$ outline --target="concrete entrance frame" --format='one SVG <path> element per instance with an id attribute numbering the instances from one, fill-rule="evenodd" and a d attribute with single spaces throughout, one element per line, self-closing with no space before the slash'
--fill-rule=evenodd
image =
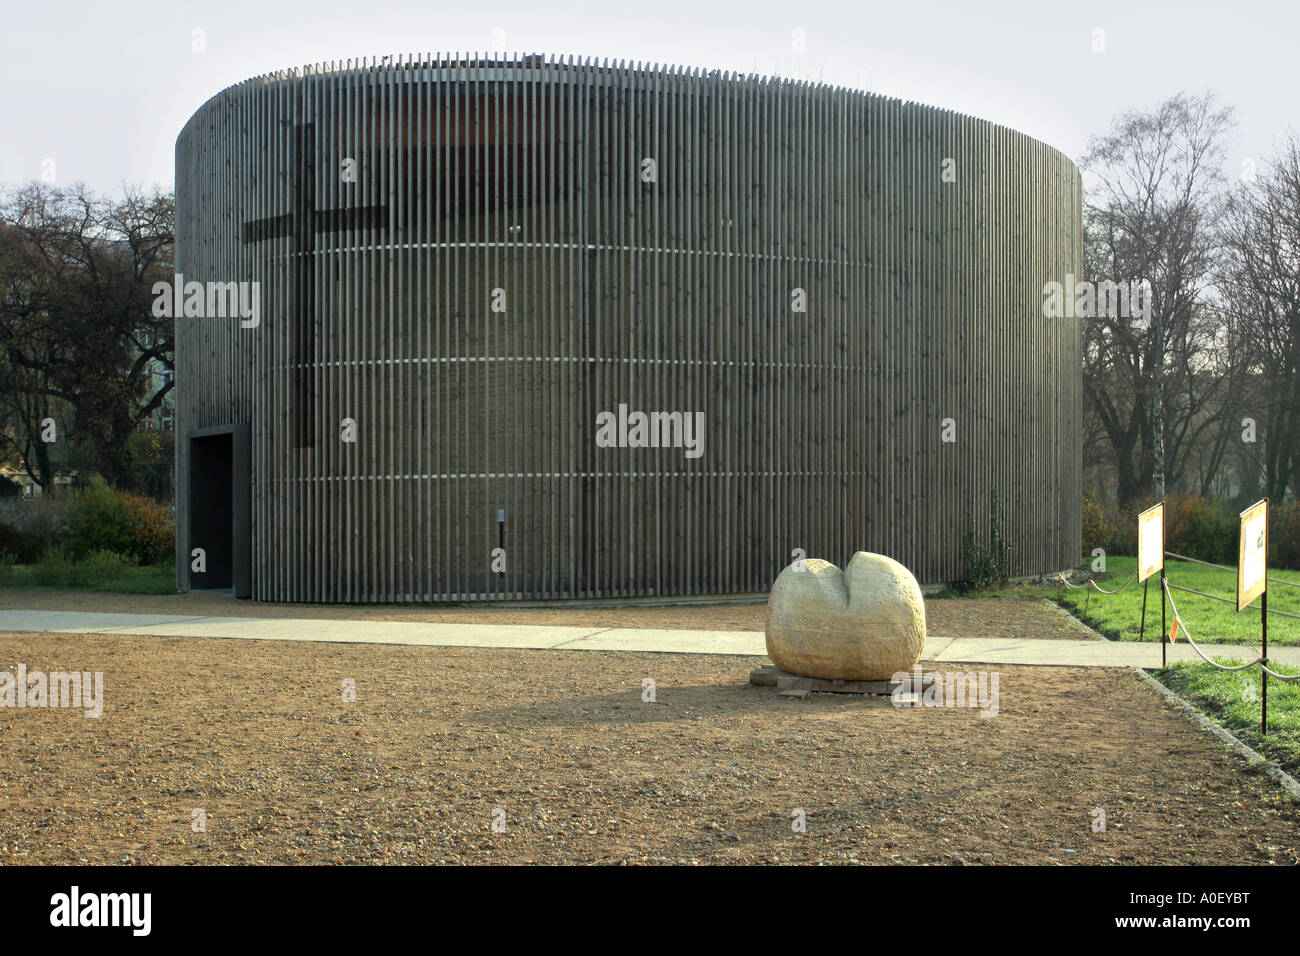
<path id="1" fill-rule="evenodd" d="M 245 423 L 194 429 L 187 433 L 184 452 L 188 457 L 189 493 L 193 506 L 189 509 L 188 522 L 190 552 L 178 556 L 188 569 L 189 590 L 227 591 L 238 597 L 250 597 L 252 593 L 251 510 L 251 427 Z M 203 548 L 205 571 L 194 570 L 196 548 Z"/>

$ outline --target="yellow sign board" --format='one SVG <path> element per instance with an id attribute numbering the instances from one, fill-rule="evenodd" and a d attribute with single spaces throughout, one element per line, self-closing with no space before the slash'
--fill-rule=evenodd
<path id="1" fill-rule="evenodd" d="M 1164 567 L 1164 506 L 1163 502 L 1145 511 L 1138 516 L 1138 564 L 1139 568 L 1138 581 L 1144 581 Z"/>
<path id="2" fill-rule="evenodd" d="M 1240 524 L 1237 607 L 1239 611 L 1245 608 L 1265 591 L 1266 585 L 1268 546 L 1268 499 L 1263 499 L 1241 513 Z"/>

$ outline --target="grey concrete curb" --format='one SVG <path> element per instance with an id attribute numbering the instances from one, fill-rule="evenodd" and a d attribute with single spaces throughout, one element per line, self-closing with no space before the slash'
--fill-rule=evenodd
<path id="1" fill-rule="evenodd" d="M 1300 800 L 1300 782 L 1236 737 L 1219 723 L 1142 669 L 1134 666 L 1133 671 L 1146 683 L 1157 691 L 1197 724 L 1211 733 L 1250 764 L 1260 766 L 1262 772 L 1284 788 L 1295 800 Z"/>

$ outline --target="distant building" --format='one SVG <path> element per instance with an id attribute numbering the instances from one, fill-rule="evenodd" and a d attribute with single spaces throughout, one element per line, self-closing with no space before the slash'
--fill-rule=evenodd
<path id="1" fill-rule="evenodd" d="M 160 431 L 170 431 L 174 430 L 175 410 L 175 388 L 165 393 L 159 405 L 142 423 L 143 428 Z M 156 358 L 150 358 L 147 362 L 144 371 L 145 392 L 149 395 L 155 395 L 168 384 L 174 382 L 174 370 L 167 367 L 166 363 Z M 154 344 L 146 332 L 142 345 L 146 348 L 151 348 Z"/>
<path id="2" fill-rule="evenodd" d="M 0 481 L 8 481 L 18 486 L 20 495 L 24 497 L 38 496 L 44 493 L 44 489 L 38 483 L 34 481 L 24 468 L 10 465 L 0 465 Z M 75 484 L 78 478 L 77 473 L 73 472 L 56 472 L 51 480 L 55 488 L 70 487 Z"/>

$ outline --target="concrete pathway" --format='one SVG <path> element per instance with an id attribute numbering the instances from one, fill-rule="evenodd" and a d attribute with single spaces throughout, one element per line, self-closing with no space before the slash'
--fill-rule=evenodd
<path id="1" fill-rule="evenodd" d="M 437 646 L 488 647 L 719 654 L 766 656 L 763 632 L 403 622 L 195 616 L 46 611 L 0 610 L 0 632 L 102 633 L 165 637 L 191 637 Z M 1116 667 L 1157 667 L 1160 663 L 1159 644 L 1063 639 L 1033 640 L 930 636 L 922 659 L 931 662 Z M 1203 649 L 1212 656 L 1252 659 L 1258 652 L 1241 646 L 1212 646 Z M 1270 660 L 1300 667 L 1300 647 L 1272 648 Z M 1198 659 L 1191 647 L 1181 641 L 1168 647 L 1169 661 Z"/>

